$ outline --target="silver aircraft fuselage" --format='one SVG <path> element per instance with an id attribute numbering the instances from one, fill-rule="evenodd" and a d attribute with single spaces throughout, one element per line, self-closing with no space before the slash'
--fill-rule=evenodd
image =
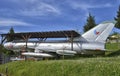
<path id="1" fill-rule="evenodd" d="M 96 42 L 73 42 L 73 47 L 72 49 L 72 44 L 69 42 L 46 42 L 40 43 L 32 42 L 28 42 L 27 44 L 27 48 L 31 49 L 35 49 L 35 52 L 44 52 L 42 51 L 47 52 L 56 52 L 58 50 L 69 50 L 74 49 L 71 51 L 75 51 L 75 52 L 84 54 L 87 53 L 88 50 L 93 50 L 98 51 L 99 50 L 100 51 L 104 51 L 104 45 L 103 44 L 105 43 L 102 43 L 98 42 L 100 43 Z M 26 46 L 26 43 L 24 42 L 9 42 L 3 45 L 8 49 L 16 51 L 20 51 L 25 50 Z M 92 52 L 94 51 L 90 51 Z"/>

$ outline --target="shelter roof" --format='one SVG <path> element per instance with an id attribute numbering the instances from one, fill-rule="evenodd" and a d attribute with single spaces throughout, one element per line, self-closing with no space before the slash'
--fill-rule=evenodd
<path id="1" fill-rule="evenodd" d="M 11 37 L 17 39 L 23 39 L 24 37 L 27 38 L 61 38 L 72 37 L 70 36 L 75 37 L 77 37 L 81 35 L 77 32 L 73 30 L 66 30 L 64 31 L 54 31 L 40 32 L 24 32 L 20 33 L 8 34 L 10 33 L 6 34 L 1 34 L 1 36 L 6 37 Z"/>

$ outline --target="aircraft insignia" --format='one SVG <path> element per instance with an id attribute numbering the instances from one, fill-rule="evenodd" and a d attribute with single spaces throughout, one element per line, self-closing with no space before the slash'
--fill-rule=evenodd
<path id="1" fill-rule="evenodd" d="M 101 34 L 99 33 L 101 32 L 99 32 L 95 30 L 94 29 L 94 34 L 97 35 Z"/>

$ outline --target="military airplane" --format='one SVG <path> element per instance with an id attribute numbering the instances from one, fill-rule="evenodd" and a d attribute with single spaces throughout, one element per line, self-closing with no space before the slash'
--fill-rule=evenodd
<path id="1" fill-rule="evenodd" d="M 78 54 L 99 54 L 104 53 L 106 49 L 105 48 L 105 44 L 106 40 L 113 28 L 115 24 L 114 22 L 104 22 L 100 24 L 91 29 L 83 34 L 83 35 L 73 38 L 73 48 L 71 51 L 71 43 L 66 41 L 58 41 L 54 42 L 56 41 L 40 42 L 41 43 L 37 42 L 38 43 L 34 42 L 29 42 L 28 40 L 27 47 L 28 49 L 32 49 L 35 51 L 33 52 L 23 52 L 22 55 L 27 56 L 44 57 L 56 57 L 56 55 L 68 55 L 72 56 Z M 6 42 L 4 45 L 5 48 L 15 51 L 20 51 L 21 47 L 25 46 L 26 43 L 24 42 L 16 42 L 12 41 L 14 42 Z"/>

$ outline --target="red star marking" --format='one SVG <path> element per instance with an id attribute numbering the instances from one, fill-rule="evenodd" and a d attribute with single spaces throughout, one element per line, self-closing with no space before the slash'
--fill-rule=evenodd
<path id="1" fill-rule="evenodd" d="M 96 32 L 96 35 L 100 34 L 100 32 Z"/>

